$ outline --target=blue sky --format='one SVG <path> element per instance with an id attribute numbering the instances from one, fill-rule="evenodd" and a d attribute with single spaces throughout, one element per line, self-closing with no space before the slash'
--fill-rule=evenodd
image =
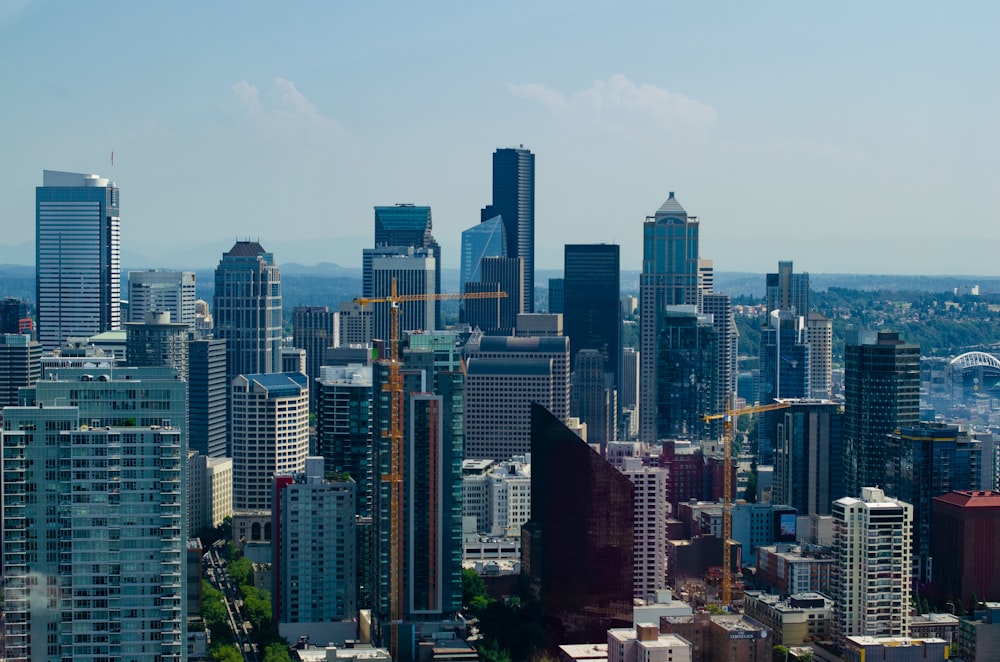
<path id="1" fill-rule="evenodd" d="M 44 168 L 112 176 L 120 186 L 126 265 L 210 267 L 238 236 L 258 238 L 281 262 L 360 264 L 360 248 L 372 242 L 372 206 L 405 202 L 431 205 L 446 267 L 458 267 L 459 232 L 478 221 L 480 208 L 490 201 L 491 152 L 498 146 L 524 145 L 536 153 L 536 261 L 539 267 L 559 269 L 565 241 L 621 243 L 623 269 L 641 268 L 641 224 L 671 192 L 701 221 L 701 252 L 723 271 L 768 271 L 787 258 L 802 272 L 993 274 L 1000 237 L 999 41 L 994 36 L 1000 13 L 996 3 L 605 3 L 575 2 L 439 3 L 13 2 L 0 3 L 0 248 L 33 242 L 34 192 Z"/>

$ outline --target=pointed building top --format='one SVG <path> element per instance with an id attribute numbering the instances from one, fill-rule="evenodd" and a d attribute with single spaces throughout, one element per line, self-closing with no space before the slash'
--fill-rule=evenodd
<path id="1" fill-rule="evenodd" d="M 687 212 L 686 211 L 675 198 L 674 192 L 670 192 L 667 200 L 660 207 L 655 214 L 656 218 L 681 215 L 687 217 Z"/>

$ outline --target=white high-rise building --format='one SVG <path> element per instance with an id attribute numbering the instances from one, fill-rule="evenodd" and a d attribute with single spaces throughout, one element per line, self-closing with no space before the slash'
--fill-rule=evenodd
<path id="1" fill-rule="evenodd" d="M 69 337 L 88 337 L 120 328 L 120 237 L 119 190 L 113 182 L 95 175 L 44 170 L 43 185 L 36 188 L 36 297 L 39 339 L 45 350 L 56 349 Z"/>
<path id="2" fill-rule="evenodd" d="M 667 555 L 666 544 L 667 537 L 666 524 L 669 514 L 666 492 L 667 486 L 667 469 L 655 467 L 643 467 L 641 457 L 624 458 L 623 474 L 631 480 L 634 486 L 634 508 L 635 512 L 633 541 L 634 547 L 634 596 L 643 597 L 666 587 L 667 574 L 666 559 Z"/>
<path id="3" fill-rule="evenodd" d="M 826 316 L 816 312 L 810 312 L 807 318 L 806 337 L 810 350 L 810 397 L 814 399 L 827 399 L 831 398 L 832 378 L 832 321 Z"/>
<path id="4" fill-rule="evenodd" d="M 233 469 L 233 489 L 234 511 L 270 511 L 272 507 L 273 479 L 275 474 L 292 475 L 303 471 L 309 448 L 309 393 L 308 378 L 302 373 L 239 374 L 232 382 L 232 405 L 231 418 Z"/>
<path id="5" fill-rule="evenodd" d="M 833 502 L 835 564 L 831 581 L 834 601 L 833 634 L 835 642 L 842 643 L 847 636 L 909 637 L 909 616 L 911 592 L 911 561 L 913 508 L 910 504 L 886 497 L 880 488 L 863 486 L 860 499 L 846 496 Z"/>
<path id="6" fill-rule="evenodd" d="M 520 537 L 520 528 L 530 517 L 531 476 L 529 456 L 515 456 L 508 461 L 495 464 L 486 472 L 466 472 L 463 466 L 463 516 L 477 518 L 477 532 L 494 536 Z M 474 463 L 481 461 L 469 460 Z"/>
<path id="7" fill-rule="evenodd" d="M 196 319 L 195 301 L 196 281 L 194 272 L 146 270 L 148 271 L 130 271 L 128 275 L 128 322 L 143 322 L 147 313 L 166 311 L 170 313 L 170 322 L 186 324 L 190 330 L 194 330 Z"/>

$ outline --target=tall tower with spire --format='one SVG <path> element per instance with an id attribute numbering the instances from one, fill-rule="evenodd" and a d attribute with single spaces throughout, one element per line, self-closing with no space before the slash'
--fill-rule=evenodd
<path id="1" fill-rule="evenodd" d="M 662 331 L 667 306 L 692 305 L 701 310 L 699 279 L 698 221 L 696 216 L 690 216 L 670 192 L 669 197 L 653 215 L 646 218 L 643 228 L 644 249 L 643 266 L 640 282 L 641 340 L 640 363 L 640 440 L 654 442 L 657 438 L 657 386 L 656 372 L 658 339 Z"/>

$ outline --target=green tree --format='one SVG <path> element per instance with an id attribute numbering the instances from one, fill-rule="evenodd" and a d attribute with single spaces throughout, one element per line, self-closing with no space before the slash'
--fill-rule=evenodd
<path id="1" fill-rule="evenodd" d="M 977 592 L 972 592 L 969 611 L 971 613 L 979 609 L 980 609 L 980 602 L 976 593 Z"/>
<path id="2" fill-rule="evenodd" d="M 488 597 L 486 585 L 482 578 L 474 569 L 468 568 L 463 568 L 462 573 L 462 588 L 463 594 L 462 603 L 467 607 L 471 607 L 474 599 L 478 597 L 486 598 L 488 604 Z"/>
<path id="3" fill-rule="evenodd" d="M 773 662 L 787 662 L 790 651 L 790 649 L 783 645 L 777 645 L 773 647 Z"/>
<path id="4" fill-rule="evenodd" d="M 252 562 L 245 557 L 241 556 L 227 563 L 227 571 L 237 585 L 242 586 L 252 584 L 253 569 Z"/>
<path id="5" fill-rule="evenodd" d="M 237 646 L 233 644 L 214 644 L 209 651 L 208 659 L 212 662 L 243 662 L 244 658 Z"/>
<path id="6" fill-rule="evenodd" d="M 509 651 L 505 649 L 500 649 L 499 644 L 493 639 L 481 640 L 477 650 L 479 657 L 482 662 L 512 662 Z"/>
<path id="7" fill-rule="evenodd" d="M 211 634 L 212 641 L 228 642 L 232 640 L 232 634 L 229 628 L 226 608 L 223 602 L 223 594 L 206 581 L 202 581 L 202 604 L 199 614 L 204 620 L 206 626 Z"/>
<path id="8" fill-rule="evenodd" d="M 277 642 L 267 646 L 264 653 L 263 662 L 291 662 L 291 658 L 289 653 L 288 646 L 283 643 Z"/>
<path id="9" fill-rule="evenodd" d="M 272 618 L 270 595 L 268 591 L 248 585 L 242 585 L 241 590 L 243 597 L 244 609 L 248 619 L 255 628 L 261 629 L 265 629 Z"/>

